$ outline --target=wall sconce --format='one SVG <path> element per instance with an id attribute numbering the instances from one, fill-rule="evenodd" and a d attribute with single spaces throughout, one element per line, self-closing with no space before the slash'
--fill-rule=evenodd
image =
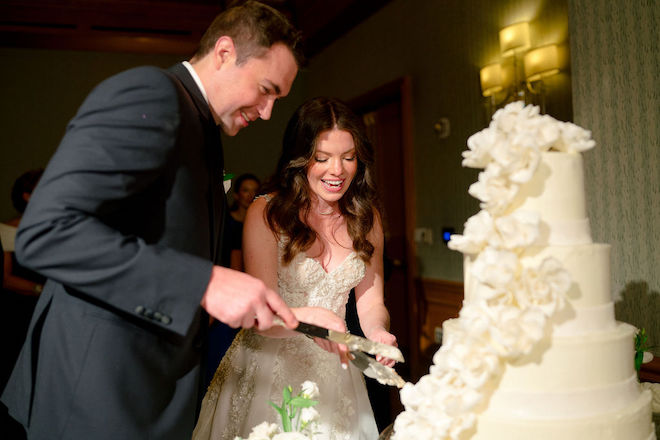
<path id="1" fill-rule="evenodd" d="M 559 62 L 557 46 L 553 44 L 536 48 L 526 53 L 524 59 L 524 69 L 527 87 L 531 93 L 538 96 L 540 101 L 539 103 L 541 112 L 545 114 L 546 96 L 546 91 L 543 79 L 549 76 L 559 73 Z"/>
<path id="2" fill-rule="evenodd" d="M 482 95 L 488 99 L 487 106 L 488 120 L 496 109 L 507 103 L 520 100 L 531 102 L 533 96 L 537 96 L 540 102 L 541 112 L 545 113 L 545 90 L 543 78 L 560 72 L 556 45 L 549 45 L 530 49 L 529 22 L 519 22 L 506 27 L 499 31 L 499 37 L 500 49 L 503 60 L 483 67 L 480 71 L 480 80 Z"/>
<path id="3" fill-rule="evenodd" d="M 526 50 L 531 46 L 529 35 L 529 22 L 522 22 L 514 24 L 508 26 L 499 31 L 499 39 L 502 56 L 507 57 Z"/>
<path id="4" fill-rule="evenodd" d="M 553 44 L 552 45 L 542 46 L 529 51 L 524 55 L 524 69 L 527 82 L 530 83 L 541 80 L 545 77 L 559 73 L 559 66 L 557 46 Z"/>
<path id="5" fill-rule="evenodd" d="M 483 97 L 490 97 L 503 90 L 504 86 L 502 67 L 500 63 L 494 63 L 483 67 L 480 71 L 480 80 Z"/>

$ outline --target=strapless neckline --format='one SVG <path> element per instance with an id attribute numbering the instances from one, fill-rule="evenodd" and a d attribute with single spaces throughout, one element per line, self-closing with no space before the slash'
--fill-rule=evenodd
<path id="1" fill-rule="evenodd" d="M 339 264 L 329 271 L 325 269 L 320 261 L 313 257 L 311 257 L 306 254 L 302 254 L 304 259 L 313 261 L 326 275 L 331 275 L 339 270 L 350 260 L 356 255 L 356 251 L 351 251 Z"/>

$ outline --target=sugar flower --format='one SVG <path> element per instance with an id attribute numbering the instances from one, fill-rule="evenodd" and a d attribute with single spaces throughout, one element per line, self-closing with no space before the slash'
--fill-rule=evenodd
<path id="1" fill-rule="evenodd" d="M 531 245 L 538 239 L 539 231 L 540 216 L 537 212 L 525 211 L 517 211 L 510 215 L 497 218 L 494 223 L 503 248 L 510 250 L 525 247 Z"/>
<path id="2" fill-rule="evenodd" d="M 566 152 L 582 152 L 591 149 L 595 146 L 595 142 L 591 137 L 591 132 L 570 122 L 562 122 L 560 125 L 561 135 L 559 141 L 554 146 L 555 150 Z"/>
<path id="3" fill-rule="evenodd" d="M 518 259 L 515 253 L 505 250 L 501 250 L 491 247 L 487 247 L 476 259 L 471 268 L 471 274 L 480 281 L 485 284 L 492 287 L 504 287 L 513 280 L 517 270 L 518 264 Z"/>
<path id="4" fill-rule="evenodd" d="M 562 307 L 564 303 L 565 294 L 568 290 L 570 286 L 571 280 L 570 274 L 565 270 L 559 261 L 553 258 L 547 258 L 542 261 L 538 268 L 525 268 L 517 282 L 515 287 L 515 296 L 521 307 L 539 307 L 547 316 L 551 316 L 554 312 Z"/>
<path id="5" fill-rule="evenodd" d="M 275 434 L 272 438 L 272 440 L 309 440 L 309 437 L 299 432 L 282 432 L 284 433 L 279 433 Z"/>
<path id="6" fill-rule="evenodd" d="M 472 184 L 468 190 L 469 194 L 481 201 L 480 207 L 493 213 L 502 213 L 511 203 L 518 191 L 518 185 L 510 180 L 505 176 L 500 174 L 500 167 L 489 167 L 480 173 L 479 172 L 478 181 Z"/>
<path id="7" fill-rule="evenodd" d="M 464 235 L 453 234 L 448 244 L 448 248 L 468 254 L 472 254 L 480 252 L 484 247 L 493 233 L 494 229 L 494 224 L 491 215 L 486 211 L 483 210 L 468 219 L 464 226 Z"/>
<path id="8" fill-rule="evenodd" d="M 317 399 L 319 396 L 319 390 L 318 386 L 315 382 L 311 381 L 304 381 L 301 386 L 301 395 L 308 399 Z"/>

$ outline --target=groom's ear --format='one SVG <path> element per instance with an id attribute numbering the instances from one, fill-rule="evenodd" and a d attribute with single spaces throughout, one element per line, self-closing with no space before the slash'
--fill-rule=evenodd
<path id="1" fill-rule="evenodd" d="M 222 66 L 235 65 L 237 57 L 235 45 L 232 38 L 228 36 L 222 36 L 217 40 L 213 50 L 214 66 L 219 70 Z"/>

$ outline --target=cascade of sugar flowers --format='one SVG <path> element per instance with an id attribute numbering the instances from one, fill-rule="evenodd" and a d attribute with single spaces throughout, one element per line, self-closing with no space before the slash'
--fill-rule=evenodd
<path id="1" fill-rule="evenodd" d="M 483 410 L 493 390 L 492 384 L 502 373 L 505 363 L 529 353 L 543 336 L 548 318 L 564 305 L 566 293 L 571 283 L 570 276 L 559 261 L 551 257 L 545 259 L 536 267 L 523 267 L 520 258 L 525 249 L 535 243 L 539 235 L 540 218 L 537 212 L 519 210 L 512 212 L 511 205 L 521 185 L 529 181 L 539 165 L 541 153 L 551 150 L 563 152 L 582 152 L 594 147 L 590 132 L 572 123 L 558 121 L 547 115 L 540 115 L 538 107 L 514 102 L 495 112 L 489 127 L 468 138 L 468 150 L 463 152 L 463 166 L 484 169 L 468 193 L 479 200 L 481 211 L 467 220 L 462 235 L 452 235 L 449 247 L 470 256 L 473 261 L 466 276 L 473 277 L 481 283 L 478 291 L 462 308 L 451 332 L 447 333 L 441 347 L 435 354 L 428 374 L 422 377 L 417 384 L 407 383 L 399 393 L 405 409 L 395 420 L 393 440 L 415 439 L 420 440 L 458 440 L 463 433 L 474 427 L 478 412 Z"/>

